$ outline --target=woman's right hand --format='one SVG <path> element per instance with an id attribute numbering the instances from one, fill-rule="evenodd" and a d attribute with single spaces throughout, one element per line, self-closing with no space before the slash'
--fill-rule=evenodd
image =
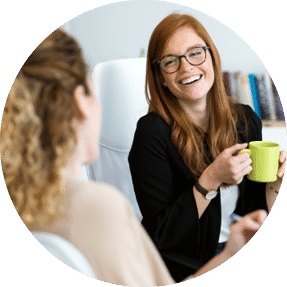
<path id="1" fill-rule="evenodd" d="M 251 165 L 252 161 L 249 154 L 246 151 L 238 155 L 237 154 L 239 151 L 247 147 L 248 144 L 244 143 L 245 144 L 237 144 L 229 148 L 225 149 L 222 153 L 218 155 L 214 161 L 207 169 L 208 174 L 211 180 L 214 180 L 219 186 L 223 183 L 233 185 L 238 185 L 242 181 L 244 176 L 252 171 Z"/>
<path id="2" fill-rule="evenodd" d="M 229 259 L 239 251 L 254 235 L 259 229 L 263 223 L 266 218 L 267 214 L 266 210 L 257 210 L 250 213 L 242 218 L 239 222 L 232 224 L 228 241 L 226 246 L 222 252 L 218 255 L 214 257 L 194 274 L 193 274 L 192 278 L 199 276 L 217 267 Z"/>

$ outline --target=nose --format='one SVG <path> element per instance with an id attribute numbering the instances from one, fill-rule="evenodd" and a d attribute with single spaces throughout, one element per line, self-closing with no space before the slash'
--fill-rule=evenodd
<path id="1" fill-rule="evenodd" d="M 185 70 L 190 70 L 193 66 L 189 63 L 184 55 L 182 57 L 181 55 L 180 62 L 180 70 L 187 71 Z"/>

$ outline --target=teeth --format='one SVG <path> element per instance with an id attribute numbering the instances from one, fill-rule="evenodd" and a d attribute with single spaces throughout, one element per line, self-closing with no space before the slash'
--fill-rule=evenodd
<path id="1" fill-rule="evenodd" d="M 197 76 L 196 76 L 180 81 L 179 83 L 183 85 L 189 84 L 195 81 L 200 79 L 202 77 L 199 75 Z"/>

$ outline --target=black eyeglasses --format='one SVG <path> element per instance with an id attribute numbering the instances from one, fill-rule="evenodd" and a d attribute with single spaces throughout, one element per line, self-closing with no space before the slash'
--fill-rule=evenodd
<path id="1" fill-rule="evenodd" d="M 181 58 L 184 57 L 190 65 L 196 66 L 200 65 L 205 62 L 206 58 L 206 50 L 210 48 L 207 46 L 197 46 L 199 47 L 194 47 L 188 50 L 185 54 L 180 56 L 174 55 L 168 55 L 164 57 L 159 61 L 157 62 L 161 69 L 166 73 L 170 74 L 175 72 L 179 70 L 181 65 Z"/>

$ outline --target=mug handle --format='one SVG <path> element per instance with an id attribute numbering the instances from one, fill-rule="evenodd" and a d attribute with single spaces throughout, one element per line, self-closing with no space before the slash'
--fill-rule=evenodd
<path id="1" fill-rule="evenodd" d="M 251 157 L 251 150 L 249 149 L 243 149 L 239 151 L 238 155 L 244 152 L 247 152 Z"/>

